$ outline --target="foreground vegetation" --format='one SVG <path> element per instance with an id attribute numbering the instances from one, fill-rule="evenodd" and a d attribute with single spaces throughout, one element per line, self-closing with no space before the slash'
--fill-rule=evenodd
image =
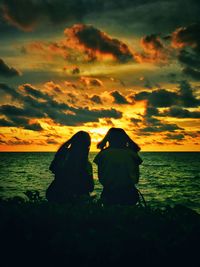
<path id="1" fill-rule="evenodd" d="M 76 202 L 69 204 L 52 204 L 40 199 L 29 199 L 29 201 L 24 201 L 18 197 L 13 199 L 0 201 L 0 216 L 1 256 L 1 261 L 5 261 L 7 267 L 10 262 L 26 263 L 27 266 L 43 264 L 45 266 L 51 265 L 56 266 L 75 266 L 80 264 L 82 266 L 112 266 L 121 264 L 123 266 L 134 266 L 138 265 L 149 266 L 167 266 L 176 264 L 177 266 L 184 265 L 193 266 L 198 259 L 200 228 L 200 215 L 193 211 L 183 206 L 167 207 L 163 209 L 156 209 L 140 207 L 125 207 L 121 206 L 103 207 L 100 203 L 92 201 Z"/>

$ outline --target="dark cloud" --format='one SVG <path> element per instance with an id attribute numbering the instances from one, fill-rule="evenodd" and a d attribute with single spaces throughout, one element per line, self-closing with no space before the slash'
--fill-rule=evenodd
<path id="1" fill-rule="evenodd" d="M 199 80 L 200 78 L 200 33 L 199 35 L 200 29 L 200 23 L 195 23 L 186 27 L 182 27 L 177 29 L 172 35 L 172 45 L 179 49 L 181 48 L 178 55 L 178 60 L 184 67 L 182 71 L 183 73 L 184 74 L 194 79 L 195 80 Z"/>
<path id="2" fill-rule="evenodd" d="M 200 80 L 200 70 L 196 70 L 190 67 L 187 67 L 182 70 L 182 71 L 185 75 L 189 76 L 195 80 Z"/>
<path id="3" fill-rule="evenodd" d="M 90 85 L 98 87 L 101 87 L 103 84 L 101 80 L 97 79 L 91 79 L 90 81 Z"/>
<path id="4" fill-rule="evenodd" d="M 157 108 L 153 106 L 148 105 L 146 109 L 145 115 L 147 116 L 145 117 L 158 116 L 159 115 L 159 111 L 158 108 Z"/>
<path id="5" fill-rule="evenodd" d="M 118 119 L 122 117 L 122 112 L 116 110 L 112 108 L 110 109 L 105 110 L 105 109 L 94 110 L 90 110 L 87 108 L 79 108 L 77 109 L 76 110 L 76 115 L 68 115 L 68 117 L 66 117 L 66 122 L 64 121 L 63 120 L 63 124 L 67 122 L 67 124 L 65 125 L 80 125 L 87 122 L 98 122 L 100 118 L 111 118 Z"/>
<path id="6" fill-rule="evenodd" d="M 74 108 L 74 115 L 70 114 L 65 114 L 62 110 L 58 111 L 52 110 L 54 111 L 48 112 L 48 116 L 52 119 L 57 123 L 64 126 L 74 126 L 83 125 L 84 123 L 91 122 L 98 122 L 100 118 L 113 118 L 117 119 L 122 117 L 122 113 L 114 109 L 106 109 L 108 110 L 103 109 L 95 110 L 91 110 L 87 108 Z"/>
<path id="7" fill-rule="evenodd" d="M 58 139 L 62 138 L 62 136 L 57 134 L 49 133 L 47 133 L 43 135 L 47 138 L 51 138 Z"/>
<path id="8" fill-rule="evenodd" d="M 148 100 L 149 106 L 158 107 L 169 107 L 175 105 L 180 105 L 184 107 L 198 107 L 200 104 L 200 99 L 197 99 L 195 95 L 194 94 L 193 89 L 190 84 L 186 81 L 181 81 L 180 83 L 179 90 L 176 92 L 169 91 L 165 89 L 161 89 L 155 90 L 151 92 L 147 91 L 143 91 L 138 93 L 134 95 L 132 95 L 132 97 L 135 101 L 144 100 Z"/>
<path id="9" fill-rule="evenodd" d="M 65 30 L 65 34 L 68 38 L 66 44 L 71 46 L 72 48 L 77 49 L 86 53 L 90 60 L 95 60 L 100 57 L 104 57 L 111 56 L 120 62 L 125 62 L 134 60 L 134 57 L 130 50 L 126 44 L 118 40 L 111 37 L 105 33 L 94 27 L 91 25 L 77 24 L 72 27 Z"/>
<path id="10" fill-rule="evenodd" d="M 177 76 L 178 75 L 174 73 L 170 73 L 166 76 L 169 78 L 170 83 L 176 83 Z"/>
<path id="11" fill-rule="evenodd" d="M 20 2 L 11 0 L 2 0 L 3 4 L 4 19 L 9 23 L 23 30 L 28 31 L 32 30 L 36 27 L 51 22 L 52 24 L 69 23 L 81 23 L 84 21 L 93 21 L 98 20 L 106 26 L 114 29 L 118 28 L 126 33 L 135 31 L 140 33 L 145 31 L 147 35 L 151 31 L 158 32 L 165 31 L 169 32 L 179 25 L 187 25 L 187 24 L 199 20 L 200 9 L 198 0 L 190 0 L 189 2 L 180 0 L 156 1 L 158 0 L 126 0 L 122 1 L 106 0 L 89 0 L 85 1 L 81 0 L 50 0 L 46 1 L 40 0 L 21 0 Z"/>
<path id="12" fill-rule="evenodd" d="M 184 133 L 186 135 L 192 138 L 199 138 L 200 136 L 200 131 L 188 131 Z"/>
<path id="13" fill-rule="evenodd" d="M 183 129 L 179 127 L 175 124 L 165 124 L 160 122 L 156 122 L 156 125 L 154 125 L 151 123 L 152 125 L 147 126 L 141 129 L 140 128 L 140 132 L 146 132 L 150 133 L 157 132 L 164 132 L 168 131 L 173 132 L 176 130 L 178 130 Z"/>
<path id="14" fill-rule="evenodd" d="M 155 34 L 150 34 L 152 35 L 147 35 L 142 38 L 141 40 L 141 44 L 144 50 L 145 51 L 141 54 L 138 54 L 138 55 L 142 62 L 143 61 L 149 61 L 157 63 L 168 63 L 168 59 L 170 54 L 167 48 L 164 44 L 159 35 Z"/>
<path id="15" fill-rule="evenodd" d="M 40 124 L 38 123 L 31 123 L 29 122 L 29 118 L 14 116 L 15 115 L 7 117 L 9 118 L 9 119 L 12 123 L 13 124 L 12 127 L 22 127 L 22 128 L 34 131 L 40 131 L 44 129 L 40 126 Z"/>
<path id="16" fill-rule="evenodd" d="M 198 107 L 200 104 L 200 99 L 197 99 L 194 94 L 193 91 L 193 89 L 190 84 L 186 81 L 182 81 L 180 82 L 179 97 L 181 104 L 185 107 Z"/>
<path id="17" fill-rule="evenodd" d="M 73 73 L 71 74 L 77 75 L 75 74 L 80 74 L 80 68 L 78 67 L 74 67 L 76 68 L 73 68 L 71 72 Z"/>
<path id="18" fill-rule="evenodd" d="M 13 105 L 2 105 L 0 108 L 1 113 L 7 118 L 1 121 L 2 126 L 17 126 L 32 130 L 42 130 L 41 126 L 38 123 L 32 124 L 29 119 L 35 118 L 37 119 L 48 118 L 52 119 L 55 123 L 66 126 L 72 126 L 81 125 L 88 122 L 98 122 L 100 118 L 112 118 L 116 119 L 122 117 L 122 113 L 112 108 L 110 109 L 89 109 L 88 107 L 82 108 L 70 106 L 65 103 L 59 102 L 53 99 L 51 96 L 40 91 L 28 84 L 24 84 L 26 85 L 20 86 L 21 90 L 17 92 L 18 91 L 5 85 L 1 86 L 0 87 L 3 91 L 10 95 L 16 100 L 20 101 L 21 105 L 22 106 L 18 107 Z"/>
<path id="19" fill-rule="evenodd" d="M 159 51 L 157 50 L 162 50 L 164 47 L 158 35 L 154 34 L 150 34 L 152 35 L 148 35 L 144 37 L 143 37 L 141 41 L 144 48 L 148 50 Z"/>
<path id="20" fill-rule="evenodd" d="M 149 126 L 162 126 L 161 121 L 153 117 L 149 114 L 146 112 L 145 116 L 144 116 L 146 124 Z"/>
<path id="21" fill-rule="evenodd" d="M 26 52 L 27 53 L 39 52 L 42 56 L 46 56 L 53 57 L 58 55 L 62 57 L 69 62 L 74 63 L 72 64 L 83 62 L 92 62 L 98 60 L 114 60 L 123 63 L 130 61 L 134 61 L 134 56 L 129 47 L 123 42 L 115 38 L 113 38 L 104 32 L 98 29 L 91 25 L 81 24 L 75 24 L 71 27 L 64 29 L 65 38 L 57 42 L 49 42 L 35 41 L 25 46 Z M 81 71 L 80 67 L 76 66 L 64 66 L 62 70 L 75 75 L 79 75 Z M 102 86 L 102 82 L 97 79 L 91 79 L 91 83 L 95 86 Z"/>
<path id="22" fill-rule="evenodd" d="M 90 99 L 93 103 L 100 104 L 102 104 L 102 100 L 101 100 L 100 96 L 96 95 L 93 95 Z"/>
<path id="23" fill-rule="evenodd" d="M 43 129 L 39 123 L 32 123 L 34 124 L 29 124 L 24 127 L 26 129 L 34 131 L 39 131 L 43 130 Z"/>
<path id="24" fill-rule="evenodd" d="M 178 61 L 185 67 L 182 69 L 182 73 L 185 75 L 186 75 L 195 80 L 200 80 L 200 51 L 192 50 L 189 51 L 185 49 L 182 49 L 179 53 L 178 57 Z"/>
<path id="25" fill-rule="evenodd" d="M 22 87 L 22 88 L 26 94 L 33 96 L 34 98 L 41 99 L 50 100 L 49 96 L 45 94 L 40 91 L 35 89 L 32 85 L 28 84 L 24 84 Z"/>
<path id="26" fill-rule="evenodd" d="M 23 140 L 15 137 L 10 140 L 0 140 L 0 143 L 6 145 L 29 145 L 33 144 L 33 141 L 31 140 Z"/>
<path id="27" fill-rule="evenodd" d="M 117 91 L 114 91 L 109 94 L 114 98 L 114 103 L 119 104 L 128 104 L 129 103 L 125 97 Z"/>
<path id="28" fill-rule="evenodd" d="M 41 15 L 39 1 L 31 1 L 21 0 L 19 5 L 18 1 L 6 0 L 7 1 L 3 1 L 2 9 L 4 18 L 11 24 L 25 31 L 30 31 L 36 24 Z"/>
<path id="29" fill-rule="evenodd" d="M 65 113 L 61 111 L 57 111 L 57 113 L 55 110 L 50 113 L 49 111 L 48 114 L 48 115 L 54 122 L 64 126 L 74 126 L 83 125 L 84 123 L 91 122 L 98 122 L 99 120 L 99 118 L 108 117 L 106 116 L 113 117 L 118 116 L 118 114 L 114 112 L 111 111 L 113 110 L 108 111 L 110 110 L 93 111 L 86 108 L 87 109 L 76 109 L 76 113 L 74 115 L 70 114 L 65 114 Z"/>
<path id="30" fill-rule="evenodd" d="M 181 134 L 175 134 L 167 133 L 165 139 L 174 140 L 183 140 L 185 138 L 184 134 L 180 133 Z"/>
<path id="31" fill-rule="evenodd" d="M 23 117 L 36 118 L 34 117 L 40 118 L 44 117 L 44 115 L 40 110 L 31 108 L 22 108 L 11 105 L 4 105 L 0 106 L 0 112 L 8 117 L 11 116 L 18 116 Z"/>
<path id="32" fill-rule="evenodd" d="M 152 33 L 161 33 L 165 32 L 168 33 L 178 26 L 183 25 L 187 25 L 195 21 L 199 21 L 199 16 L 200 6 L 198 0 L 192 0 L 188 2 L 180 0 L 156 1 L 136 1 L 132 0 L 132 6 L 128 6 L 116 17 L 121 24 L 121 30 L 123 27 L 126 32 L 126 26 L 130 32 L 130 29 L 139 33 L 144 32 L 147 34 Z"/>
<path id="33" fill-rule="evenodd" d="M 3 15 L 5 20 L 9 23 L 22 30 L 27 31 L 32 31 L 39 24 L 45 23 L 45 20 L 49 20 L 53 24 L 59 24 L 65 22 L 78 21 L 80 22 L 84 16 L 93 11 L 98 9 L 98 7 L 102 9 L 103 5 L 98 1 L 88 0 L 90 1 L 85 2 L 81 0 L 71 0 L 67 1 L 63 0 L 51 0 L 47 1 L 39 0 L 20 0 L 20 2 L 11 0 L 4 0 L 2 5 Z"/>
<path id="34" fill-rule="evenodd" d="M 188 51 L 184 49 L 180 50 L 180 51 L 178 55 L 178 58 L 179 62 L 187 66 L 189 66 L 193 68 L 200 68 L 200 55 L 199 55 L 193 51 Z"/>
<path id="35" fill-rule="evenodd" d="M 146 110 L 143 117 L 143 123 L 145 127 L 139 129 L 139 134 L 149 134 L 156 132 L 164 132 L 168 131 L 170 132 L 174 132 L 178 130 L 182 130 L 182 128 L 177 125 L 173 123 L 169 123 L 158 119 L 155 117 L 163 117 L 168 116 L 178 118 L 199 118 L 200 112 L 194 111 L 190 111 L 182 107 L 198 107 L 200 104 L 200 100 L 195 97 L 193 93 L 193 89 L 187 81 L 181 81 L 178 92 L 173 92 L 163 89 L 156 90 L 151 92 L 144 91 L 137 94 L 133 95 L 133 99 L 137 101 L 138 100 L 147 100 L 147 105 Z M 170 107 L 166 110 L 162 112 L 158 109 L 163 107 Z"/>
<path id="36" fill-rule="evenodd" d="M 150 81 L 147 79 L 145 79 L 144 82 L 144 87 L 150 89 L 152 89 L 152 85 Z"/>
<path id="37" fill-rule="evenodd" d="M 9 121 L 2 118 L 0 118 L 0 126 L 3 127 L 8 127 L 15 126 L 14 123 Z"/>
<path id="38" fill-rule="evenodd" d="M 146 110 L 143 116 L 143 121 L 144 127 L 139 129 L 138 134 L 146 134 L 150 135 L 151 133 L 168 132 L 175 132 L 179 130 L 184 130 L 177 125 L 173 123 L 169 123 L 159 119 L 156 117 L 163 117 L 186 118 L 190 118 L 194 119 L 200 117 L 200 111 L 190 111 L 182 107 L 187 107 L 194 108 L 200 106 L 200 99 L 197 99 L 194 94 L 193 89 L 187 81 L 181 81 L 179 87 L 178 91 L 173 92 L 163 89 L 156 90 L 151 92 L 143 91 L 139 93 L 132 96 L 135 101 L 140 100 L 147 100 L 147 105 Z M 158 108 L 169 107 L 168 109 L 163 111 Z"/>
<path id="39" fill-rule="evenodd" d="M 140 123 L 143 121 L 141 119 L 133 118 L 130 119 L 130 120 L 133 124 L 137 126 L 139 122 Z"/>
<path id="40" fill-rule="evenodd" d="M 47 144 L 59 144 L 59 142 L 54 139 L 50 138 L 49 137 L 46 141 Z"/>
<path id="41" fill-rule="evenodd" d="M 7 119 L 0 119 L 0 126 L 3 127 L 21 127 L 25 129 L 36 131 L 40 131 L 43 130 L 43 129 L 39 123 L 29 123 L 29 119 L 27 117 L 29 116 L 23 117 L 24 113 L 22 109 L 18 109 L 14 106 L 8 105 L 4 106 L 0 106 L 0 111 L 2 115 L 6 116 Z M 16 113 L 14 112 L 15 110 L 16 112 Z"/>
<path id="42" fill-rule="evenodd" d="M 160 107 L 168 107 L 176 103 L 177 99 L 177 93 L 173 92 L 163 89 L 159 89 L 151 92 L 145 91 L 143 91 L 135 95 L 134 98 L 136 101 L 139 100 L 148 100 L 148 101 L 151 106 Z"/>
<path id="43" fill-rule="evenodd" d="M 104 86 L 103 85 L 103 83 L 100 79 L 88 77 L 87 76 L 83 76 L 80 78 L 80 82 L 87 86 L 98 87 Z"/>
<path id="44" fill-rule="evenodd" d="M 109 126 L 115 127 L 114 126 L 114 124 L 110 118 L 105 118 L 103 122 L 102 121 L 102 125 Z M 97 126 L 98 128 L 98 125 Z"/>
<path id="45" fill-rule="evenodd" d="M 161 116 L 167 116 L 179 118 L 191 118 L 195 119 L 196 118 L 200 118 L 200 111 L 190 111 L 186 109 L 184 109 L 178 106 L 173 106 L 175 107 L 172 107 L 162 113 Z"/>
<path id="46" fill-rule="evenodd" d="M 176 30 L 172 35 L 172 42 L 175 47 L 190 47 L 194 50 L 200 52 L 200 34 L 199 36 L 200 28 L 200 23 L 194 23 L 186 27 L 181 27 Z"/>
<path id="47" fill-rule="evenodd" d="M 76 104 L 78 100 L 77 96 L 72 93 L 67 93 L 67 97 L 68 95 L 69 99 L 67 99 L 69 103 L 74 104 Z"/>
<path id="48" fill-rule="evenodd" d="M 1 91 L 5 94 L 9 95 L 10 96 L 14 99 L 21 99 L 21 96 L 18 92 L 18 91 L 11 87 L 3 83 L 0 83 L 0 91 Z"/>
<path id="49" fill-rule="evenodd" d="M 12 67 L 9 67 L 0 57 L 0 76 L 7 77 L 5 78 L 10 78 L 15 76 L 19 76 L 20 75 L 19 71 Z"/>
<path id="50" fill-rule="evenodd" d="M 139 129 L 139 134 L 146 134 L 150 135 L 151 133 L 158 132 L 165 132 L 170 131 L 168 132 L 173 132 L 177 130 L 183 130 L 178 125 L 165 122 L 166 121 L 162 121 L 156 118 L 155 117 L 155 116 L 159 116 L 159 110 L 156 108 L 148 104 L 146 110 L 146 111 L 143 117 L 143 123 L 145 126 Z"/>

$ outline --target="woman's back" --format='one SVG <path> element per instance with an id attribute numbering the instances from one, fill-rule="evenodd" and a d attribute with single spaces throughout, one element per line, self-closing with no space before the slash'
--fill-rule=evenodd
<path id="1" fill-rule="evenodd" d="M 101 198 L 104 204 L 120 204 L 131 205 L 137 203 L 139 197 L 138 192 L 135 186 L 139 179 L 139 166 L 142 162 L 141 158 L 139 157 L 137 153 L 140 149 L 140 148 L 126 133 L 122 128 L 113 128 L 115 127 L 109 129 L 109 130 L 103 139 L 97 144 L 97 148 L 102 149 L 95 158 L 94 161 L 98 166 L 98 177 L 100 182 L 103 186 L 103 190 L 101 196 Z"/>
<path id="2" fill-rule="evenodd" d="M 121 187 L 130 185 L 133 185 L 138 182 L 139 176 L 139 164 L 142 162 L 140 158 L 137 153 L 128 148 L 107 148 L 99 153 L 93 161 L 98 165 L 99 173 L 99 179 L 102 184 L 107 187 Z"/>
<path id="3" fill-rule="evenodd" d="M 80 131 L 60 147 L 55 156 L 55 157 L 50 166 L 50 170 L 56 175 L 54 180 L 47 190 L 46 195 L 47 199 L 51 201 L 61 202 L 70 200 L 71 198 L 76 197 L 83 195 L 89 195 L 89 192 L 92 192 L 94 188 L 93 178 L 92 171 L 92 166 L 88 159 L 88 155 L 90 143 L 90 139 L 89 134 L 83 131 Z"/>

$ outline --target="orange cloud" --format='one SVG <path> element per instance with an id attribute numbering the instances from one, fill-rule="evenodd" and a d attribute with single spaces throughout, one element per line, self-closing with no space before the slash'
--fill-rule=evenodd
<path id="1" fill-rule="evenodd" d="M 95 60 L 114 59 L 120 62 L 134 61 L 134 57 L 133 54 L 127 45 L 121 41 L 117 39 L 111 37 L 105 33 L 97 29 L 90 25 L 77 24 L 72 27 L 64 30 L 64 32 L 67 38 L 66 42 L 67 46 L 69 46 L 82 52 L 85 53 L 89 60 Z"/>
<path id="2" fill-rule="evenodd" d="M 90 86 L 99 87 L 103 86 L 103 82 L 99 79 L 95 78 L 92 78 L 83 76 L 80 78 L 80 82 L 87 86 Z"/>
<path id="3" fill-rule="evenodd" d="M 49 60 L 51 60 L 56 56 L 60 56 L 64 58 L 65 59 L 68 57 L 69 53 L 66 47 L 63 47 L 62 44 L 54 42 L 49 42 L 49 43 L 41 41 L 34 41 L 36 42 L 32 42 L 25 46 L 21 48 L 25 53 L 29 53 L 31 54 L 35 53 L 40 55 L 44 57 Z"/>
<path id="4" fill-rule="evenodd" d="M 185 27 L 181 27 L 172 33 L 172 46 L 176 48 L 183 48 L 187 46 L 188 46 L 199 51 L 200 49 L 200 39 L 199 35 L 200 29 L 200 24 L 196 23 L 195 23 Z"/>
<path id="5" fill-rule="evenodd" d="M 143 53 L 139 53 L 135 54 L 135 57 L 137 61 L 141 63 L 143 62 L 162 63 L 167 63 L 169 58 L 170 54 L 169 48 L 166 47 L 159 36 L 155 34 L 151 34 L 151 35 L 144 36 L 141 40 L 141 45 L 144 51 Z"/>

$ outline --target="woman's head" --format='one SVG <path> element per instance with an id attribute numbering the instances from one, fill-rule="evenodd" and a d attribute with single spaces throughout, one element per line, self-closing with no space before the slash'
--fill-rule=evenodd
<path id="1" fill-rule="evenodd" d="M 71 148 L 76 148 L 74 147 L 79 148 L 77 147 L 82 148 L 89 149 L 89 148 L 91 144 L 91 140 L 90 136 L 87 132 L 83 131 L 80 131 L 78 132 L 72 136 L 70 140 L 67 141 L 69 147 L 69 144 Z"/>
<path id="2" fill-rule="evenodd" d="M 72 151 L 76 151 L 78 155 L 77 156 L 79 156 L 79 154 L 85 153 L 88 154 L 91 143 L 91 139 L 89 134 L 87 132 L 83 131 L 80 131 L 75 134 L 67 141 L 58 149 L 57 153 L 62 153 L 63 150 L 66 151 L 66 149 Z"/>
<path id="3" fill-rule="evenodd" d="M 108 147 L 117 148 L 126 148 L 128 147 L 134 150 L 135 151 L 139 151 L 140 149 L 140 148 L 127 134 L 122 128 L 113 128 L 115 127 L 109 129 L 109 130 L 101 142 L 98 143 L 97 148 L 102 149 L 106 148 L 108 142 Z"/>

